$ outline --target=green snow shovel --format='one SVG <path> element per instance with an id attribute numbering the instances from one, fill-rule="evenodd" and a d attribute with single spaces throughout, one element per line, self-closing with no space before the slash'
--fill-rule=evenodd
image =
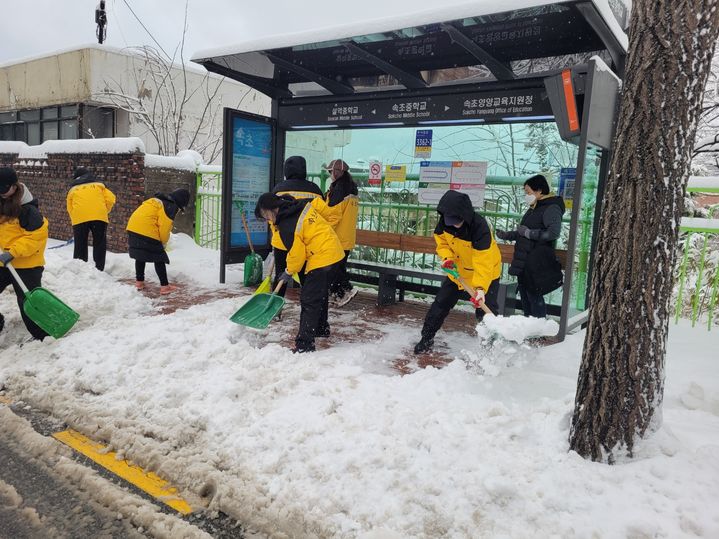
<path id="1" fill-rule="evenodd" d="M 263 261 L 259 254 L 255 253 L 244 212 L 241 212 L 241 217 L 247 238 L 251 251 L 251 253 L 246 256 L 244 262 L 244 277 L 243 282 L 244 286 L 256 286 L 262 279 L 262 269 Z"/>
<path id="2" fill-rule="evenodd" d="M 235 323 L 256 329 L 265 329 L 271 321 L 281 310 L 285 303 L 285 298 L 277 294 L 284 283 L 281 280 L 271 294 L 266 293 L 254 295 L 239 309 L 229 319 Z"/>
<path id="3" fill-rule="evenodd" d="M 34 323 L 51 336 L 57 339 L 63 336 L 72 328 L 79 318 L 79 314 L 46 289 L 39 287 L 29 291 L 13 266 L 8 262 L 6 266 L 24 293 L 25 299 L 23 306 L 23 311 Z"/>

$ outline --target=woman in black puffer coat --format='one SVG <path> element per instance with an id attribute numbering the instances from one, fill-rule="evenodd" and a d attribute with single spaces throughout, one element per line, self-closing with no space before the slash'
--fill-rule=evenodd
<path id="1" fill-rule="evenodd" d="M 525 200 L 529 208 L 522 218 L 519 227 L 514 231 L 508 231 L 496 230 L 496 237 L 503 240 L 516 242 L 513 258 L 508 274 L 517 276 L 518 282 L 518 290 L 525 316 L 545 318 L 547 313 L 546 305 L 542 294 L 532 290 L 527 284 L 528 275 L 525 271 L 525 265 L 531 251 L 541 246 L 550 246 L 554 248 L 556 241 L 560 236 L 562 217 L 565 211 L 565 206 L 562 197 L 551 193 L 546 177 L 538 173 L 524 182 Z"/>

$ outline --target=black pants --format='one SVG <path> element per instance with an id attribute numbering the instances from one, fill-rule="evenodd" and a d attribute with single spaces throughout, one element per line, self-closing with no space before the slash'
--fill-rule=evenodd
<path id="1" fill-rule="evenodd" d="M 315 335 L 329 329 L 328 318 L 328 285 L 329 279 L 335 270 L 335 265 L 315 269 L 305 274 L 299 274 L 302 286 L 300 297 L 301 309 L 299 330 L 295 340 L 296 348 L 307 349 L 314 349 Z"/>
<path id="2" fill-rule="evenodd" d="M 519 276 L 517 290 L 519 294 L 523 312 L 525 316 L 529 317 L 546 318 L 547 310 L 543 295 L 529 291 L 525 286 L 523 282 L 522 276 Z"/>
<path id="3" fill-rule="evenodd" d="M 336 269 L 330 280 L 329 289 L 329 293 L 334 295 L 340 298 L 344 296 L 345 292 L 351 291 L 353 287 L 349 279 L 347 272 L 347 261 L 350 251 L 344 251 L 345 255 L 343 259 L 335 265 Z"/>
<path id="4" fill-rule="evenodd" d="M 167 275 L 166 264 L 163 262 L 155 262 L 154 264 L 155 270 L 159 279 L 161 286 L 165 286 L 169 284 Z M 145 281 L 145 268 L 146 262 L 137 260 L 135 261 L 136 281 Z"/>
<path id="5" fill-rule="evenodd" d="M 26 315 L 23 309 L 23 305 L 25 301 L 24 293 L 10 273 L 8 269 L 4 267 L 0 267 L 0 293 L 2 293 L 8 285 L 12 284 L 15 292 L 22 319 L 29 333 L 36 339 L 43 340 L 48 334 L 45 332 L 30 319 Z M 18 274 L 28 289 L 31 290 L 41 286 L 41 277 L 45 267 L 39 266 L 38 267 L 23 269 L 16 269 Z"/>
<path id="6" fill-rule="evenodd" d="M 448 278 L 442 281 L 440 289 L 426 316 L 422 330 L 421 336 L 423 340 L 429 340 L 433 339 L 436 333 L 441 327 L 443 323 L 450 311 L 460 299 L 469 299 L 469 295 L 465 290 L 460 290 L 456 284 Z M 498 300 L 499 278 L 491 282 L 489 289 L 485 295 L 485 303 L 493 313 L 498 314 Z M 480 309 L 476 309 L 475 314 L 478 321 L 482 320 L 484 315 L 484 311 Z"/>
<path id="7" fill-rule="evenodd" d="M 93 244 L 93 259 L 98 270 L 103 271 L 105 266 L 106 254 L 106 239 L 107 223 L 97 220 L 93 221 L 89 221 L 73 226 L 74 238 L 74 253 L 73 258 L 88 261 L 88 243 L 89 233 L 92 232 Z"/>
<path id="8" fill-rule="evenodd" d="M 279 276 L 286 270 L 286 265 L 287 251 L 282 250 L 277 248 L 273 248 L 274 258 L 275 264 L 273 286 L 273 290 L 277 285 Z M 280 289 L 277 294 L 283 297 L 285 296 L 287 286 L 285 283 Z"/>

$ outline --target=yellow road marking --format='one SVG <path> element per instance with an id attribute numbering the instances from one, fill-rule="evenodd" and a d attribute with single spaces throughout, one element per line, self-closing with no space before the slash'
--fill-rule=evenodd
<path id="1" fill-rule="evenodd" d="M 168 482 L 151 472 L 146 472 L 138 466 L 129 464 L 126 460 L 120 460 L 115 452 L 107 451 L 107 446 L 93 441 L 76 431 L 70 429 L 61 432 L 53 433 L 53 437 L 94 461 L 113 473 L 122 478 L 184 515 L 192 512 L 190 505 L 177 494 L 177 489 L 171 486 Z"/>

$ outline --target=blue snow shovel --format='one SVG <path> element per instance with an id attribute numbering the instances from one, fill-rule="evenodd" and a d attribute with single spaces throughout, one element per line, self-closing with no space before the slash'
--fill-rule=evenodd
<path id="1" fill-rule="evenodd" d="M 239 309 L 229 319 L 235 323 L 256 329 L 265 329 L 276 315 L 280 312 L 285 303 L 285 298 L 277 294 L 285 282 L 279 281 L 275 289 L 271 294 L 263 293 L 254 295 Z"/>
<path id="2" fill-rule="evenodd" d="M 57 339 L 63 336 L 72 328 L 79 318 L 79 314 L 46 289 L 39 287 L 29 291 L 13 266 L 8 261 L 5 265 L 24 293 L 25 299 L 23 306 L 23 311 L 34 323 L 51 336 Z"/>

